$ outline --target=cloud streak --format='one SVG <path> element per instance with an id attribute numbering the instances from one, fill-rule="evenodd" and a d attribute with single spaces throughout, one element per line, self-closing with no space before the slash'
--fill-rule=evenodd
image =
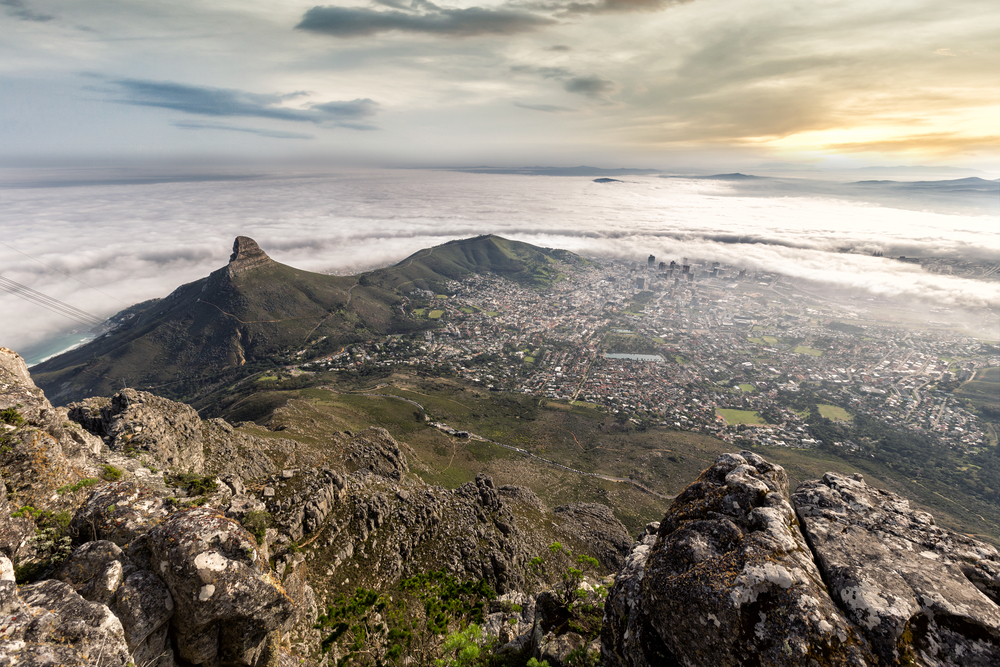
<path id="1" fill-rule="evenodd" d="M 392 32 L 462 38 L 491 35 L 508 36 L 533 31 L 557 23 L 554 19 L 518 9 L 504 8 L 495 9 L 478 7 L 460 8 L 442 8 L 427 2 L 420 2 L 405 11 L 333 6 L 316 6 L 306 11 L 296 29 L 341 38 L 352 38 Z"/>
<path id="2" fill-rule="evenodd" d="M 256 128 L 245 127 L 211 123 L 189 122 L 179 122 L 172 122 L 173 126 L 181 129 L 202 130 L 216 130 L 252 134 L 265 137 L 284 139 L 312 139 L 316 137 L 310 134 L 278 131 Z"/>
<path id="3" fill-rule="evenodd" d="M 22 21 L 37 22 L 47 22 L 55 19 L 54 15 L 38 12 L 31 9 L 21 0 L 0 0 L 0 6 L 5 7 L 7 14 Z"/>
<path id="4" fill-rule="evenodd" d="M 303 108 L 284 106 L 285 102 L 305 95 L 300 92 L 288 94 L 262 94 L 233 89 L 198 86 L 169 82 L 123 78 L 108 81 L 121 96 L 115 101 L 127 105 L 168 109 L 194 115 L 222 117 L 249 117 L 337 126 L 355 129 L 373 129 L 365 120 L 377 114 L 380 105 L 369 98 L 311 104 Z"/>

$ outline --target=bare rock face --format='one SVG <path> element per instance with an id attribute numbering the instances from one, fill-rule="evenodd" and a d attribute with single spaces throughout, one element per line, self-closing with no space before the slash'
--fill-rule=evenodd
<path id="1" fill-rule="evenodd" d="M 230 258 L 227 272 L 230 277 L 257 267 L 268 264 L 272 261 L 253 239 L 243 236 L 239 236 L 234 240 L 233 252 Z"/>
<path id="2" fill-rule="evenodd" d="M 625 636 L 608 657 L 644 656 L 663 651 L 668 662 L 717 667 L 733 665 L 807 665 L 821 658 L 826 665 L 876 665 L 867 646 L 830 599 L 788 502 L 787 477 L 782 467 L 773 465 L 751 452 L 723 455 L 676 499 L 662 520 L 644 568 L 641 603 L 646 618 L 663 647 L 633 648 Z M 619 609 L 634 606 L 631 600 L 621 600 L 623 591 L 611 591 Z"/>
<path id="3" fill-rule="evenodd" d="M 75 514 L 70 525 L 70 530 L 78 542 L 93 540 L 107 540 L 123 548 L 147 532 L 155 525 L 167 517 L 169 511 L 163 499 L 148 488 L 131 482 L 114 482 L 102 486 L 93 492 L 87 502 Z"/>
<path id="4" fill-rule="evenodd" d="M 577 503 L 555 507 L 553 511 L 558 521 L 561 532 L 566 532 L 586 541 L 594 552 L 596 557 L 604 567 L 613 570 L 621 569 L 632 542 L 625 526 L 618 520 L 607 506 L 596 503 Z"/>
<path id="5" fill-rule="evenodd" d="M 186 472 L 202 473 L 204 463 L 202 422 L 195 410 L 186 404 L 176 402 L 145 392 L 126 388 L 110 398 L 93 398 L 68 406 L 68 417 L 104 440 L 112 451 L 136 455 L 146 464 L 161 468 L 168 468 Z"/>
<path id="6" fill-rule="evenodd" d="M 56 411 L 45 397 L 41 389 L 37 388 L 31 378 L 23 358 L 14 351 L 0 346 L 0 410 L 15 408 L 24 419 L 32 425 L 44 427 L 51 424 L 55 426 Z"/>
<path id="7" fill-rule="evenodd" d="M 1000 579 L 1000 555 L 995 548 L 935 526 L 931 515 L 910 509 L 908 502 L 899 496 L 867 485 L 859 475 L 848 477 L 828 472 L 822 479 L 803 483 L 792 496 L 805 532 L 817 556 L 817 561 L 834 599 L 867 638 L 885 664 L 986 666 L 1000 664 L 1000 610 L 997 593 Z"/>
<path id="8" fill-rule="evenodd" d="M 175 663 L 168 639 L 169 621 L 174 609 L 172 598 L 165 585 L 151 572 L 138 569 L 120 547 L 109 541 L 87 542 L 75 551 L 57 570 L 55 578 L 67 583 L 86 600 L 108 606 L 121 623 L 130 655 L 136 664 L 163 667 L 170 667 Z"/>
<path id="9" fill-rule="evenodd" d="M 56 489 L 83 478 L 90 461 L 100 450 L 100 442 L 75 425 L 67 423 L 64 412 L 53 407 L 33 382 L 20 355 L 6 348 L 0 348 L 0 410 L 6 414 L 0 421 L 0 466 L 3 470 L 5 483 L 16 498 L 16 507 L 29 505 L 37 509 L 55 509 L 53 497 L 57 498 Z M 0 527 L 0 542 L 6 542 L 5 530 Z"/>
<path id="10" fill-rule="evenodd" d="M 408 469 L 406 458 L 397 442 L 384 428 L 369 428 L 351 440 L 345 448 L 345 459 L 350 471 L 365 469 L 374 474 L 395 481 L 399 481 Z"/>
<path id="11" fill-rule="evenodd" d="M 51 579 L 16 589 L 7 582 L 0 582 L 0 616 L 3 620 L 3 634 L 0 643 L 0 664 L 33 667 L 64 665 L 68 667 L 86 666 L 123 667 L 132 662 L 121 622 L 106 605 L 87 601 L 66 583 Z"/>
<path id="12" fill-rule="evenodd" d="M 662 667 L 673 667 L 680 664 L 667 648 L 652 625 L 643 605 L 643 582 L 646 564 L 660 526 L 658 521 L 648 525 L 633 545 L 616 577 L 615 582 L 605 602 L 605 615 L 602 629 L 601 646 L 603 662 L 610 665 L 640 666 L 655 665 Z"/>
<path id="13" fill-rule="evenodd" d="M 7 497 L 6 488 L 3 477 L 0 475 L 0 556 L 4 556 L 10 559 L 18 560 L 27 553 L 27 545 L 28 539 L 35 532 L 35 525 L 31 517 L 11 517 L 11 508 Z"/>
<path id="14" fill-rule="evenodd" d="M 170 623 L 181 659 L 196 664 L 241 665 L 263 665 L 267 659 L 267 636 L 282 626 L 292 613 L 293 604 L 258 551 L 253 537 L 237 523 L 210 507 L 200 507 L 175 513 L 147 535 L 151 568 L 167 585 L 176 607 Z"/>

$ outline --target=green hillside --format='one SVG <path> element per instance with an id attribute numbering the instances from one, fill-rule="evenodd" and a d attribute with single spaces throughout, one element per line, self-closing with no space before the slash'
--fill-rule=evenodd
<path id="1" fill-rule="evenodd" d="M 419 288 L 429 289 L 475 273 L 493 272 L 528 285 L 546 285 L 558 276 L 555 259 L 580 259 L 564 251 L 543 249 L 494 236 L 480 236 L 419 251 L 396 266 L 356 276 L 332 276 L 304 271 L 272 261 L 250 238 L 238 237 L 229 265 L 200 280 L 179 287 L 167 297 L 136 305 L 111 318 L 117 327 L 88 344 L 33 367 L 32 376 L 56 405 L 96 395 L 109 395 L 125 386 L 149 390 L 172 398 L 191 401 L 230 381 L 301 357 L 337 352 L 342 346 L 384 334 L 406 332 L 437 326 L 432 319 L 417 320 L 405 314 L 402 295 Z"/>
<path id="2" fill-rule="evenodd" d="M 414 289 L 440 289 L 446 280 L 458 280 L 474 273 L 492 272 L 529 287 L 550 285 L 558 276 L 555 260 L 586 261 L 564 250 L 546 249 L 492 235 L 485 235 L 469 239 L 452 241 L 432 248 L 420 250 L 394 266 L 366 274 L 362 278 L 372 284 L 407 291 Z"/>

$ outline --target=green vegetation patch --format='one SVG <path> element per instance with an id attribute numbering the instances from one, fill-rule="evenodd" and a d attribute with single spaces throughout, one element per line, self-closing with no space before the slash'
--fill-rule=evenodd
<path id="1" fill-rule="evenodd" d="M 448 295 L 444 294 L 437 294 L 434 298 L 441 300 L 445 300 L 449 298 Z"/>
<path id="2" fill-rule="evenodd" d="M 764 421 L 756 411 L 750 411 L 742 410 L 717 408 L 716 413 L 724 419 L 729 424 L 749 424 L 753 425 L 766 423 Z"/>
<path id="3" fill-rule="evenodd" d="M 657 354 L 657 349 L 655 344 L 652 340 L 637 334 L 631 334 L 615 333 L 613 332 L 606 335 L 603 342 L 605 351 L 612 353 L 635 354 Z"/>
<path id="4" fill-rule="evenodd" d="M 101 480 L 96 478 L 85 478 L 75 483 L 62 486 L 57 489 L 57 493 L 62 494 L 75 492 L 83 488 L 86 488 L 93 485 L 101 483 Z"/>
<path id="5" fill-rule="evenodd" d="M 845 410 L 838 406 L 826 404 L 818 404 L 817 407 L 822 417 L 836 421 L 852 421 L 852 416 Z"/>
<path id="6" fill-rule="evenodd" d="M 738 386 L 743 392 L 752 393 L 756 392 L 756 388 L 752 385 L 747 383 L 742 383 Z"/>
<path id="7" fill-rule="evenodd" d="M 824 355 L 824 351 L 800 345 L 795 347 L 794 352 L 798 354 L 805 354 L 811 356 L 820 357 Z"/>
<path id="8" fill-rule="evenodd" d="M 24 425 L 24 419 L 20 414 L 15 407 L 9 407 L 0 412 L 0 422 L 17 427 Z"/>
<path id="9" fill-rule="evenodd" d="M 427 316 L 430 319 L 439 319 L 445 314 L 445 310 L 431 310 Z"/>

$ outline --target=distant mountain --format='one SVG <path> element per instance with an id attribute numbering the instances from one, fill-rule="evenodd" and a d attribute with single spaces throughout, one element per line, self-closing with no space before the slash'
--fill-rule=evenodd
<path id="1" fill-rule="evenodd" d="M 379 335 L 419 330 L 435 325 L 408 317 L 403 308 L 405 294 L 419 288 L 440 291 L 448 280 L 458 280 L 473 273 L 494 272 L 526 285 L 546 285 L 557 276 L 554 259 L 577 257 L 569 252 L 545 249 L 488 235 L 421 250 L 397 265 L 357 276 L 333 276 L 308 272 L 275 262 L 249 237 L 238 237 L 228 265 L 197 281 L 179 287 L 168 296 L 133 306 L 109 319 L 116 327 L 89 343 L 32 367 L 34 380 L 55 403 L 62 404 L 95 395 L 108 395 L 126 386 L 152 390 L 170 397 L 189 399 L 214 386 L 293 358 L 307 342 L 323 339 L 324 351 Z"/>
<path id="2" fill-rule="evenodd" d="M 708 175 L 662 175 L 661 178 L 676 179 L 715 180 L 732 181 L 743 181 L 766 180 L 770 177 L 751 175 L 736 172 L 734 173 Z"/>
<path id="3" fill-rule="evenodd" d="M 649 169 L 625 168 L 603 168 L 587 166 L 567 167 L 536 166 L 512 168 L 506 167 L 477 166 L 469 167 L 454 168 L 450 170 L 469 173 L 494 174 L 511 174 L 557 176 L 577 176 L 584 177 L 607 176 L 644 175 L 657 174 L 661 170 Z"/>
<path id="4" fill-rule="evenodd" d="M 958 179 L 927 181 L 917 181 L 869 180 L 852 183 L 852 185 L 889 187 L 897 189 L 906 189 L 927 191 L 959 193 L 966 192 L 981 192 L 992 193 L 1000 191 L 1000 180 L 988 180 L 977 177 L 968 177 L 966 178 Z"/>
<path id="5" fill-rule="evenodd" d="M 489 272 L 497 274 L 529 287 L 549 285 L 558 273 L 553 264 L 555 260 L 586 261 L 565 250 L 542 248 L 492 235 L 485 235 L 473 238 L 453 241 L 417 252 L 394 266 L 364 274 L 361 281 L 385 289 L 411 290 L 415 288 L 438 289 L 448 280 L 458 280 L 472 274 Z"/>

